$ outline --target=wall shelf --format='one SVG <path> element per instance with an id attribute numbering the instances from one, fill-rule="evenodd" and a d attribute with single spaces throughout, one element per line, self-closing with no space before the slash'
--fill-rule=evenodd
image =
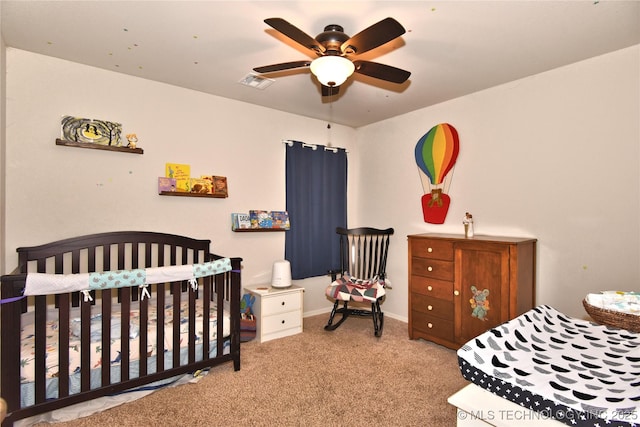
<path id="1" fill-rule="evenodd" d="M 176 191 L 162 191 L 158 194 L 164 196 L 185 197 L 189 197 L 212 198 L 225 198 L 228 196 L 223 194 L 200 193 L 196 193 Z"/>
<path id="2" fill-rule="evenodd" d="M 82 143 L 71 141 L 64 140 L 60 139 L 56 139 L 56 145 L 73 147 L 82 148 L 102 150 L 111 151 L 122 152 L 134 154 L 143 154 L 144 150 L 141 148 L 133 148 L 118 146 L 110 146 L 97 144 L 87 143 Z"/>

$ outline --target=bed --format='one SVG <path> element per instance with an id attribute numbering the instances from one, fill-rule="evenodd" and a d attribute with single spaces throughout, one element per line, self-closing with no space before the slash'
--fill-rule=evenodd
<path id="1" fill-rule="evenodd" d="M 640 425 L 640 334 L 569 317 L 549 306 L 541 305 L 497 327 L 491 329 L 466 343 L 457 352 L 461 373 L 471 384 L 449 398 L 449 402 L 458 408 L 458 425 L 493 425 L 497 426 L 522 425 L 540 425 L 596 427 L 627 427 Z"/>
<path id="2" fill-rule="evenodd" d="M 38 246 L 18 248 L 18 266 L 15 271 L 1 277 L 0 334 L 0 394 L 7 401 L 8 413 L 3 426 L 40 414 L 95 400 L 121 396 L 133 390 L 148 390 L 168 384 L 188 374 L 196 375 L 220 364 L 231 363 L 236 371 L 240 369 L 240 327 L 241 259 L 218 256 L 210 252 L 210 241 L 163 233 L 130 231 L 101 233 L 62 240 Z"/>

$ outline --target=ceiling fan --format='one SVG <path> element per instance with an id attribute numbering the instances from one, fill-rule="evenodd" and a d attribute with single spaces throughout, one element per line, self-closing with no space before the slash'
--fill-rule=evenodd
<path id="1" fill-rule="evenodd" d="M 352 37 L 344 33 L 342 26 L 333 24 L 325 27 L 323 32 L 313 38 L 282 18 L 268 18 L 263 21 L 292 40 L 313 52 L 319 58 L 270 65 L 253 68 L 258 73 L 269 73 L 299 68 L 309 67 L 311 71 L 318 79 L 322 86 L 322 96 L 338 95 L 340 85 L 344 83 L 354 72 L 382 80 L 400 84 L 406 81 L 412 73 L 401 69 L 379 63 L 351 58 L 376 48 L 404 34 L 405 30 L 399 22 L 389 17 L 374 24 Z"/>

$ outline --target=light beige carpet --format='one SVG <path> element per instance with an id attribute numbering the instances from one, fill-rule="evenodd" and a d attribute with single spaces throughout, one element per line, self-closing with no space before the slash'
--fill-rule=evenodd
<path id="1" fill-rule="evenodd" d="M 81 419 L 55 425 L 60 426 L 229 426 L 234 425 L 259 426 L 455 426 L 456 411 L 445 399 L 466 384 L 459 371 L 455 351 L 421 340 L 409 341 L 406 323 L 386 317 L 383 337 L 374 337 L 371 319 L 350 317 L 337 331 L 329 332 L 323 330 L 327 315 L 304 318 L 304 333 L 260 344 L 255 341 L 243 343 L 241 349 L 241 370 L 235 373 L 231 364 L 216 367 L 199 382 L 161 390 L 136 401 Z"/>

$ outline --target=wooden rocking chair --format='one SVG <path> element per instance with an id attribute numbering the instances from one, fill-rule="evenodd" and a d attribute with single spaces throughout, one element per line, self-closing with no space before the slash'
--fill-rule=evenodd
<path id="1" fill-rule="evenodd" d="M 394 232 L 393 227 L 384 230 L 367 227 L 348 229 L 339 227 L 335 230 L 340 236 L 340 270 L 329 270 L 332 282 L 326 289 L 326 295 L 335 301 L 325 330 L 333 331 L 342 324 L 349 315 L 366 316 L 372 316 L 375 336 L 381 337 L 384 324 L 384 314 L 381 309 L 380 303 L 384 297 L 387 284 L 386 275 L 386 263 L 390 237 Z M 371 302 L 371 309 L 350 308 L 348 303 L 362 303 Z M 334 316 L 339 313 L 343 315 L 334 324 Z"/>

